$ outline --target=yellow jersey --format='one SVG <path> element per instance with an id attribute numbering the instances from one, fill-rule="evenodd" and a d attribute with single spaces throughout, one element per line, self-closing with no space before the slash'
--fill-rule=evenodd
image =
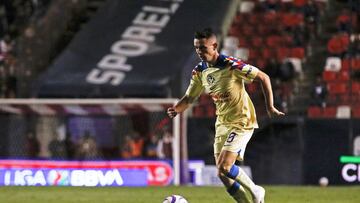
<path id="1" fill-rule="evenodd" d="M 192 75 L 190 83 L 185 94 L 193 100 L 199 96 L 204 91 L 211 96 L 216 106 L 216 116 L 217 114 L 216 126 L 221 125 L 225 125 L 243 128 L 257 128 L 258 126 L 256 118 L 256 114 L 254 106 L 248 94 L 245 89 L 245 83 L 249 83 L 253 81 L 259 70 L 253 66 L 245 63 L 239 59 L 222 55 L 219 56 L 215 65 L 208 64 L 207 62 L 202 61 L 196 66 L 192 72 Z"/>

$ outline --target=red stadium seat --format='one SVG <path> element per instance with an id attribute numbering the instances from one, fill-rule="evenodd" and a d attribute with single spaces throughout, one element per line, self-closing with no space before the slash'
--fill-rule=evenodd
<path id="1" fill-rule="evenodd" d="M 350 41 L 350 36 L 346 33 L 342 33 L 334 36 L 329 40 L 328 45 L 328 51 L 333 54 L 340 54 L 346 51 L 347 51 Z"/>
<path id="2" fill-rule="evenodd" d="M 254 27 L 248 24 L 244 24 L 246 25 L 241 26 L 243 32 L 243 36 L 244 35 L 247 37 L 252 37 L 254 34 Z"/>
<path id="3" fill-rule="evenodd" d="M 256 24 L 256 31 L 257 33 L 255 34 L 262 36 L 267 36 L 269 34 L 269 30 L 267 25 L 262 24 L 258 24 L 257 26 Z"/>
<path id="4" fill-rule="evenodd" d="M 348 93 L 348 84 L 343 82 L 342 83 L 340 82 L 331 82 L 333 83 L 328 83 L 327 85 L 329 94 L 343 94 Z"/>
<path id="5" fill-rule="evenodd" d="M 302 47 L 294 47 L 296 48 L 292 48 L 291 51 L 291 57 L 302 59 L 306 58 L 305 57 L 305 49 Z"/>
<path id="6" fill-rule="evenodd" d="M 293 37 L 289 34 L 284 34 L 282 37 L 282 46 L 289 47 L 293 44 Z"/>
<path id="7" fill-rule="evenodd" d="M 274 23 L 277 23 L 278 19 L 280 15 L 278 13 L 274 12 L 266 12 L 264 15 L 264 19 L 263 19 L 264 21 L 262 22 L 265 22 L 270 25 Z"/>
<path id="8" fill-rule="evenodd" d="M 353 80 L 352 85 L 352 92 L 354 93 L 358 92 L 356 93 L 360 93 L 360 82 L 354 82 Z"/>
<path id="9" fill-rule="evenodd" d="M 352 69 L 355 70 L 360 70 L 360 58 L 353 58 L 351 61 Z"/>
<path id="10" fill-rule="evenodd" d="M 284 59 L 289 57 L 290 55 L 290 49 L 285 47 L 279 47 L 281 48 L 277 48 L 276 51 L 276 57 L 279 62 L 282 62 Z"/>
<path id="11" fill-rule="evenodd" d="M 234 36 L 239 37 L 241 35 L 241 31 L 239 27 L 236 25 L 232 25 L 230 28 L 229 33 L 227 33 L 231 36 Z"/>
<path id="12" fill-rule="evenodd" d="M 341 62 L 341 70 L 346 71 L 344 70 L 349 70 L 350 68 L 350 59 L 343 59 Z"/>
<path id="13" fill-rule="evenodd" d="M 307 2 L 307 0 L 293 0 L 293 4 L 295 7 L 302 8 L 304 5 L 305 7 L 305 5 Z"/>
<path id="14" fill-rule="evenodd" d="M 258 58 L 256 61 L 256 68 L 257 66 L 260 70 L 264 70 L 266 65 L 266 60 L 262 59 L 263 58 Z"/>
<path id="15" fill-rule="evenodd" d="M 257 25 L 258 23 L 258 15 L 255 13 L 254 13 L 250 15 L 248 19 L 247 19 L 249 23 L 253 26 Z"/>
<path id="16" fill-rule="evenodd" d="M 360 70 L 360 59 L 358 58 L 347 58 L 342 60 L 342 70 L 350 70 L 348 69 L 356 70 Z"/>
<path id="17" fill-rule="evenodd" d="M 349 72 L 347 71 L 340 71 L 338 75 L 338 80 L 344 82 L 345 82 L 349 81 L 350 77 Z"/>
<path id="18" fill-rule="evenodd" d="M 332 82 L 336 80 L 336 72 L 332 71 L 323 71 L 322 76 L 323 80 L 327 82 Z"/>
<path id="19" fill-rule="evenodd" d="M 311 118 L 320 118 L 322 114 L 322 108 L 317 106 L 310 106 L 309 108 L 308 106 L 307 113 L 308 117 Z"/>
<path id="20" fill-rule="evenodd" d="M 266 45 L 269 47 L 273 47 L 271 48 L 278 47 L 281 41 L 281 37 L 277 35 L 271 35 L 267 37 L 266 40 Z"/>
<path id="21" fill-rule="evenodd" d="M 336 116 L 337 108 L 335 107 L 325 107 L 324 109 L 323 107 L 323 112 L 322 117 L 327 118 L 335 118 Z"/>
<path id="22" fill-rule="evenodd" d="M 360 106 L 353 106 L 352 111 L 352 117 L 355 118 L 360 118 Z"/>
<path id="23" fill-rule="evenodd" d="M 254 60 L 258 58 L 260 54 L 258 50 L 256 49 L 249 49 L 249 58 L 250 60 Z"/>
<path id="24" fill-rule="evenodd" d="M 239 47 L 249 47 L 249 44 L 247 39 L 243 36 L 238 36 L 239 43 L 238 44 Z"/>
<path id="25" fill-rule="evenodd" d="M 350 105 L 351 103 L 351 98 L 349 94 L 341 94 L 340 97 L 340 101 L 337 103 L 340 105 Z"/>
<path id="26" fill-rule="evenodd" d="M 293 12 L 295 13 L 284 13 L 282 16 L 282 24 L 286 27 L 290 27 L 299 26 L 303 23 L 304 19 L 304 18 L 303 14 Z"/>
<path id="27" fill-rule="evenodd" d="M 234 18 L 233 20 L 233 24 L 240 25 L 241 25 L 244 19 L 242 14 L 238 13 Z"/>
<path id="28" fill-rule="evenodd" d="M 263 46 L 263 38 L 258 36 L 253 36 L 251 40 L 251 43 L 254 48 L 261 48 L 259 47 Z"/>
<path id="29" fill-rule="evenodd" d="M 262 50 L 262 57 L 265 59 L 270 59 L 274 57 L 275 55 L 274 50 L 269 48 L 265 48 L 265 46 Z"/>

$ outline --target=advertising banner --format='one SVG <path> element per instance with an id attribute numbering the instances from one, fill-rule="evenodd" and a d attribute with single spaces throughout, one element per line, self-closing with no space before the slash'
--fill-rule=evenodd
<path id="1" fill-rule="evenodd" d="M 169 185 L 173 179 L 173 169 L 167 162 L 159 161 L 68 161 L 14 160 L 0 160 L 0 186 L 81 186 L 162 186 Z"/>
<path id="2" fill-rule="evenodd" d="M 344 181 L 344 183 L 351 184 L 360 184 L 360 156 L 341 156 L 340 159 L 340 163 L 342 164 L 341 173 L 342 181 Z"/>
<path id="3" fill-rule="evenodd" d="M 147 186 L 147 170 L 143 169 L 118 169 L 120 170 L 114 169 L 0 169 L 0 186 Z"/>
<path id="4" fill-rule="evenodd" d="M 205 5 L 202 0 L 134 0 L 128 1 L 108 0 L 105 4 L 94 16 L 76 35 L 68 46 L 40 78 L 34 88 L 34 95 L 40 97 L 166 97 L 180 85 L 181 71 L 195 54 L 193 46 L 193 33 L 198 29 L 211 26 L 215 29 L 219 29 L 225 17 L 230 0 L 219 1 L 215 0 L 207 0 Z M 196 63 L 191 63 L 188 78 Z M 211 13 L 211 15 L 204 15 L 204 13 Z"/>

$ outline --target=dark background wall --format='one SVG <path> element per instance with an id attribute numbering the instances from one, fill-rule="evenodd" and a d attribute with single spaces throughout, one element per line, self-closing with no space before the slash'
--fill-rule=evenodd
<path id="1" fill-rule="evenodd" d="M 256 182 L 264 184 L 317 184 L 320 177 L 326 176 L 332 184 L 341 184 L 345 183 L 341 176 L 341 170 L 342 166 L 339 161 L 341 155 L 352 155 L 352 138 L 348 137 L 350 132 L 355 136 L 360 134 L 360 120 L 318 119 L 304 119 L 297 117 L 289 117 L 279 120 L 267 120 L 260 122 L 261 128 L 256 130 L 246 149 L 244 164 L 251 166 L 253 176 Z M 213 150 L 212 146 L 214 133 L 214 119 L 190 119 L 188 123 L 188 135 L 189 159 L 202 159 L 206 161 L 206 164 L 214 164 L 213 157 Z"/>

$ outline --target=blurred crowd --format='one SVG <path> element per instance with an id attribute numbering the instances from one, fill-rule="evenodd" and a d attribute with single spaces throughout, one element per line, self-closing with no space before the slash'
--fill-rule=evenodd
<path id="1" fill-rule="evenodd" d="M 45 11 L 45 7 L 51 0 L 2 0 L 0 3 L 0 98 L 13 98 L 17 97 L 17 48 L 16 39 L 23 31 L 26 25 L 32 18 L 34 16 L 43 14 Z"/>
<path id="2" fill-rule="evenodd" d="M 172 150 L 173 138 L 172 133 L 168 130 L 160 131 L 149 136 L 143 136 L 139 133 L 135 131 L 131 131 L 129 134 L 120 137 L 120 143 L 116 148 L 114 153 L 107 153 L 106 150 L 98 146 L 97 142 L 97 138 L 88 131 L 83 134 L 79 140 L 72 139 L 70 134 L 63 135 L 59 134 L 52 140 L 48 143 L 47 150 L 50 154 L 50 158 L 58 160 L 91 160 L 114 159 L 121 159 L 125 160 L 138 159 L 172 159 Z M 26 157 L 31 158 L 43 158 L 45 157 L 40 157 L 41 143 L 34 132 L 29 132 L 26 137 L 25 144 Z"/>

